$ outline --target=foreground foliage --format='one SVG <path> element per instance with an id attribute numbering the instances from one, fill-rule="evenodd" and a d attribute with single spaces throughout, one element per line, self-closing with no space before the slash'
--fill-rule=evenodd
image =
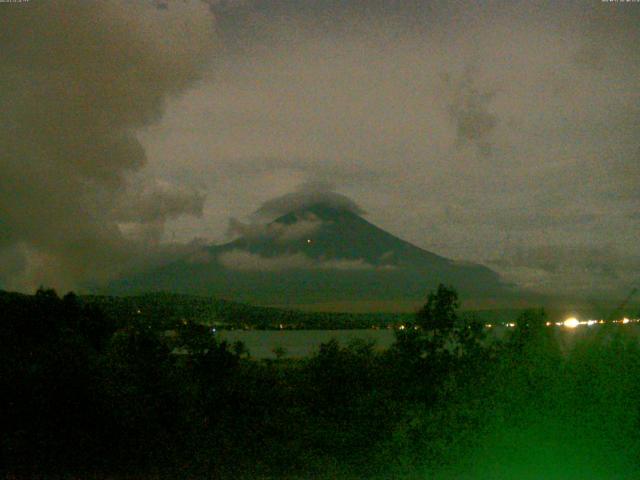
<path id="1" fill-rule="evenodd" d="M 0 392 L 0 469 L 22 478 L 42 476 L 203 478 L 638 478 L 640 357 L 636 339 L 621 330 L 602 327 L 567 347 L 555 329 L 544 328 L 544 311 L 525 312 L 513 334 L 502 341 L 486 342 L 481 326 L 458 318 L 457 297 L 454 290 L 443 286 L 430 295 L 425 306 L 388 351 L 380 352 L 364 341 L 341 346 L 335 340 L 322 345 L 316 355 L 304 360 L 250 360 L 242 346 L 219 343 L 208 327 L 177 320 L 169 333 L 134 315 L 115 318 L 70 294 L 60 299 L 53 291 L 39 290 L 35 296 L 0 293 Z"/>

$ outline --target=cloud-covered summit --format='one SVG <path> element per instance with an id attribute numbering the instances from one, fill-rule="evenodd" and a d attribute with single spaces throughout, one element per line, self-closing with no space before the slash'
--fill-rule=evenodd
<path id="1" fill-rule="evenodd" d="M 276 217 L 290 213 L 297 212 L 316 206 L 347 211 L 360 215 L 365 213 L 363 209 L 353 200 L 342 194 L 338 193 L 333 190 L 332 185 L 326 182 L 308 182 L 300 186 L 297 191 L 285 194 L 267 201 L 255 212 L 258 217 Z"/>

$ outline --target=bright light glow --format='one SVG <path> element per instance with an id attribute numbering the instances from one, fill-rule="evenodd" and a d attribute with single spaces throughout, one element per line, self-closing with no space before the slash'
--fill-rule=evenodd
<path id="1" fill-rule="evenodd" d="M 568 328 L 575 328 L 581 323 L 574 317 L 570 317 L 563 322 L 563 325 Z"/>
<path id="2" fill-rule="evenodd" d="M 629 319 L 625 317 L 626 318 L 623 318 L 622 322 L 623 324 L 627 324 L 631 321 Z"/>

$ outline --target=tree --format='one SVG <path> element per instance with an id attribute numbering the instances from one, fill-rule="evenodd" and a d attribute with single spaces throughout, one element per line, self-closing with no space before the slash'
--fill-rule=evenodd
<path id="1" fill-rule="evenodd" d="M 286 357 L 287 351 L 284 347 L 280 346 L 277 346 L 272 349 L 272 351 L 278 360 L 280 360 L 284 358 L 285 355 Z"/>
<path id="2" fill-rule="evenodd" d="M 436 357 L 443 359 L 448 356 L 455 356 L 459 357 L 477 354 L 484 349 L 483 341 L 485 337 L 484 324 L 472 316 L 461 320 L 458 314 L 459 303 L 457 291 L 452 287 L 440 284 L 435 292 L 430 292 L 424 306 L 416 313 L 415 322 L 415 328 L 404 328 L 396 332 L 396 342 L 393 350 L 408 358 L 425 357 Z"/>
<path id="3" fill-rule="evenodd" d="M 416 316 L 416 322 L 424 331 L 436 331 L 442 333 L 450 332 L 454 328 L 458 318 L 456 310 L 459 306 L 458 295 L 454 288 L 440 284 L 436 292 L 430 292 L 428 296 L 427 302 L 418 312 Z"/>
<path id="4" fill-rule="evenodd" d="M 241 341 L 238 340 L 233 343 L 231 347 L 235 355 L 239 358 L 244 357 L 242 356 L 250 357 L 250 353 L 247 348 L 245 343 Z"/>
<path id="5" fill-rule="evenodd" d="M 539 309 L 528 309 L 520 314 L 516 321 L 516 329 L 513 336 L 514 345 L 521 349 L 527 345 L 534 343 L 538 343 L 544 339 L 547 335 L 546 324 L 546 312 L 541 308 Z"/>
<path id="6" fill-rule="evenodd" d="M 425 332 L 425 338 L 426 342 L 425 347 L 433 353 L 442 351 L 447 341 L 451 339 L 458 320 L 458 316 L 456 311 L 459 306 L 458 295 L 454 288 L 440 284 L 435 292 L 430 292 L 426 304 L 416 313 L 416 320 L 417 326 Z"/>
<path id="7" fill-rule="evenodd" d="M 483 323 L 476 318 L 473 317 L 464 322 L 464 325 L 455 332 L 455 337 L 459 347 L 459 352 L 470 358 L 487 351 L 483 343 L 486 337 L 486 334 Z"/>

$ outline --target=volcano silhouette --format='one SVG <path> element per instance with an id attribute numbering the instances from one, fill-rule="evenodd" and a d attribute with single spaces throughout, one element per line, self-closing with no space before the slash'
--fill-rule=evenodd
<path id="1" fill-rule="evenodd" d="M 304 305 L 329 302 L 404 301 L 424 300 L 427 292 L 442 283 L 454 286 L 466 300 L 492 301 L 509 294 L 510 287 L 502 282 L 498 274 L 483 265 L 456 262 L 415 246 L 375 226 L 350 209 L 320 202 L 295 209 L 264 225 L 240 225 L 238 238 L 226 244 L 208 246 L 178 261 L 112 284 L 111 293 L 134 293 L 157 290 L 204 295 L 212 295 L 251 303 L 281 305 Z"/>

